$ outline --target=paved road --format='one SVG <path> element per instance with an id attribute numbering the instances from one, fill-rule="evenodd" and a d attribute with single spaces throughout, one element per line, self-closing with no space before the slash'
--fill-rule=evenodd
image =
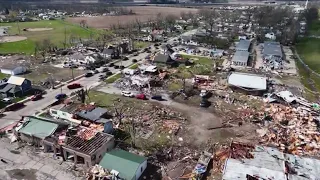
<path id="1" fill-rule="evenodd" d="M 48 90 L 43 99 L 36 101 L 30 101 L 25 103 L 25 107 L 16 111 L 9 112 L 5 112 L 5 116 L 0 119 L 0 129 L 9 125 L 13 123 L 13 122 L 21 119 L 21 116 L 32 115 L 38 111 L 39 111 L 45 108 L 51 104 L 55 101 L 55 96 L 60 93 L 64 93 L 68 95 L 73 91 L 77 91 L 75 90 L 69 90 L 66 85 L 62 87 L 57 89 L 52 90 Z M 91 77 L 87 78 L 84 77 L 76 81 L 74 81 L 79 83 L 84 87 L 88 87 L 86 88 L 98 86 L 101 82 L 99 82 L 99 73 Z M 134 56 L 129 58 L 129 60 L 115 63 L 115 64 L 119 65 L 122 63 L 123 66 L 127 67 L 131 65 L 133 59 L 137 59 L 138 60 L 143 59 L 149 54 L 147 53 L 141 53 L 137 56 Z M 110 67 L 109 66 L 110 71 L 114 73 L 117 73 L 121 70 Z"/>
<path id="2" fill-rule="evenodd" d="M 30 101 L 25 103 L 25 107 L 16 111 L 10 112 L 6 112 L 4 118 L 3 116 L 0 120 L 0 129 L 9 125 L 13 123 L 13 122 L 21 119 L 21 116 L 32 115 L 38 111 L 44 109 L 55 101 L 55 96 L 61 92 L 70 95 L 71 92 L 77 90 L 69 90 L 66 85 L 61 88 L 52 90 L 48 90 L 46 95 L 45 95 L 43 99 L 36 101 Z M 79 83 L 83 86 L 88 88 L 90 87 L 94 87 L 98 86 L 101 82 L 99 82 L 99 76 L 98 74 L 88 78 L 82 78 L 76 81 L 74 81 Z M 145 58 L 148 54 L 149 53 L 140 53 L 138 56 L 134 56 L 129 58 L 129 60 L 115 63 L 117 65 L 121 65 L 121 64 L 126 67 L 130 66 L 132 64 L 132 60 L 134 59 L 141 60 Z M 198 30 L 196 29 L 180 34 L 185 36 L 190 35 L 196 32 Z M 109 68 L 111 72 L 116 73 L 120 71 L 119 69 Z M 175 41 L 172 41 L 178 37 L 174 37 L 169 39 L 168 39 L 167 43 L 172 43 Z M 154 49 L 154 47 L 152 47 L 152 52 Z"/>

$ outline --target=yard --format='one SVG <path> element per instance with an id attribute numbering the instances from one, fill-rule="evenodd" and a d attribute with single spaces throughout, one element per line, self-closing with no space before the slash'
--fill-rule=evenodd
<path id="1" fill-rule="evenodd" d="M 52 20 L 48 21 L 44 20 L 42 21 L 29 22 L 11 23 L 0 23 L 0 26 L 10 26 L 9 30 L 9 34 L 13 36 L 16 35 L 27 37 L 27 39 L 21 41 L 1 43 L 0 46 L 0 53 L 22 53 L 31 54 L 34 52 L 35 42 L 39 41 L 40 42 L 45 39 L 49 39 L 52 43 L 59 47 L 62 47 L 66 37 L 67 44 L 69 44 L 69 40 L 72 35 L 74 40 L 94 38 L 97 34 L 98 30 L 92 29 L 85 29 L 77 25 L 68 23 L 61 20 Z"/>
<path id="2" fill-rule="evenodd" d="M 311 35 L 316 36 L 320 36 L 320 21 L 318 20 L 319 21 L 314 21 L 308 28 L 308 33 Z"/>
<path id="3" fill-rule="evenodd" d="M 118 73 L 119 74 L 116 74 L 112 76 L 105 81 L 108 83 L 113 83 L 120 78 L 121 78 L 122 74 Z"/>
<path id="4" fill-rule="evenodd" d="M 138 49 L 142 49 L 147 47 L 150 46 L 151 43 L 150 42 L 136 41 L 134 43 L 134 47 Z"/>
<path id="5" fill-rule="evenodd" d="M 296 46 L 297 52 L 298 50 L 299 55 L 302 59 L 311 69 L 320 74 L 320 60 L 319 62 L 320 54 L 320 39 L 314 38 L 302 38 Z M 306 90 L 306 97 L 309 99 L 315 99 L 318 97 L 311 91 L 316 91 L 320 92 L 320 77 L 316 76 L 316 75 L 311 73 L 297 60 L 296 62 L 301 80 L 302 84 L 305 86 Z"/>
<path id="6" fill-rule="evenodd" d="M 193 74 L 204 75 L 208 75 L 212 73 L 213 60 L 212 59 L 208 57 L 196 56 L 187 55 L 183 55 L 182 54 L 183 58 L 187 58 L 193 61 L 194 63 L 195 64 L 189 67 L 182 65 L 181 64 L 179 68 L 180 72 L 186 71 L 192 72 Z"/>

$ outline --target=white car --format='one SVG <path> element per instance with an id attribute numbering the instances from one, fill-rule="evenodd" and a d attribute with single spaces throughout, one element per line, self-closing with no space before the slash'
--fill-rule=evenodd
<path id="1" fill-rule="evenodd" d="M 122 96 L 129 97 L 134 97 L 134 94 L 132 92 L 128 91 L 122 91 L 121 94 Z"/>
<path id="2" fill-rule="evenodd" d="M 11 103 L 12 102 L 10 98 L 4 98 L 3 97 L 2 102 L 7 103 Z"/>

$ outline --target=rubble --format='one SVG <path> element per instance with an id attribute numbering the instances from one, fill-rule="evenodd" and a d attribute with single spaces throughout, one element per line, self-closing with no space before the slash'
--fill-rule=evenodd
<path id="1" fill-rule="evenodd" d="M 278 147 L 284 152 L 293 154 L 298 155 L 317 155 L 320 147 L 319 124 L 317 119 L 319 114 L 309 108 L 301 107 L 292 107 L 279 104 L 272 104 L 264 110 L 263 120 L 270 117 L 270 125 L 267 125 L 268 131 L 262 138 L 261 143 L 264 144 Z"/>

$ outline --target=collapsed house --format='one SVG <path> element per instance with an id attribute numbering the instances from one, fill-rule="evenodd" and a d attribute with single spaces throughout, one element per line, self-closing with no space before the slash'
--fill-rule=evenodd
<path id="1" fill-rule="evenodd" d="M 320 160 L 308 158 L 301 157 L 289 154 L 284 153 L 274 148 L 262 146 L 254 146 L 243 144 L 238 144 L 232 143 L 230 150 L 230 156 L 226 159 L 223 170 L 223 175 L 222 179 L 226 180 L 243 179 L 250 179 L 255 180 L 266 179 L 289 180 L 298 180 L 316 179 L 319 177 L 320 171 L 318 167 L 320 166 Z M 219 152 L 218 159 L 224 159 L 225 152 Z"/>
<path id="2" fill-rule="evenodd" d="M 272 69 L 281 69 L 282 67 L 282 65 L 283 55 L 281 46 L 279 42 L 271 42 L 267 41 L 269 42 L 264 42 L 263 47 L 263 52 L 262 50 L 263 56 L 264 64 Z"/>
<path id="3" fill-rule="evenodd" d="M 114 146 L 114 136 L 106 133 L 101 132 L 103 129 L 93 126 L 86 127 L 82 126 L 71 126 L 64 122 L 51 119 L 40 118 L 36 117 L 29 116 L 24 118 L 22 122 L 17 124 L 15 128 L 15 133 L 19 139 L 28 143 L 34 145 L 38 147 L 43 147 L 44 152 L 52 152 L 56 156 L 61 156 L 64 160 L 68 160 L 73 159 L 75 164 L 84 164 L 88 167 L 99 163 L 103 156 L 106 152 L 111 150 Z"/>
<path id="4" fill-rule="evenodd" d="M 232 73 L 228 78 L 228 84 L 230 88 L 243 92 L 247 94 L 261 95 L 265 92 L 267 91 L 267 78 L 265 77 L 258 76 L 254 74 L 242 73 Z"/>

